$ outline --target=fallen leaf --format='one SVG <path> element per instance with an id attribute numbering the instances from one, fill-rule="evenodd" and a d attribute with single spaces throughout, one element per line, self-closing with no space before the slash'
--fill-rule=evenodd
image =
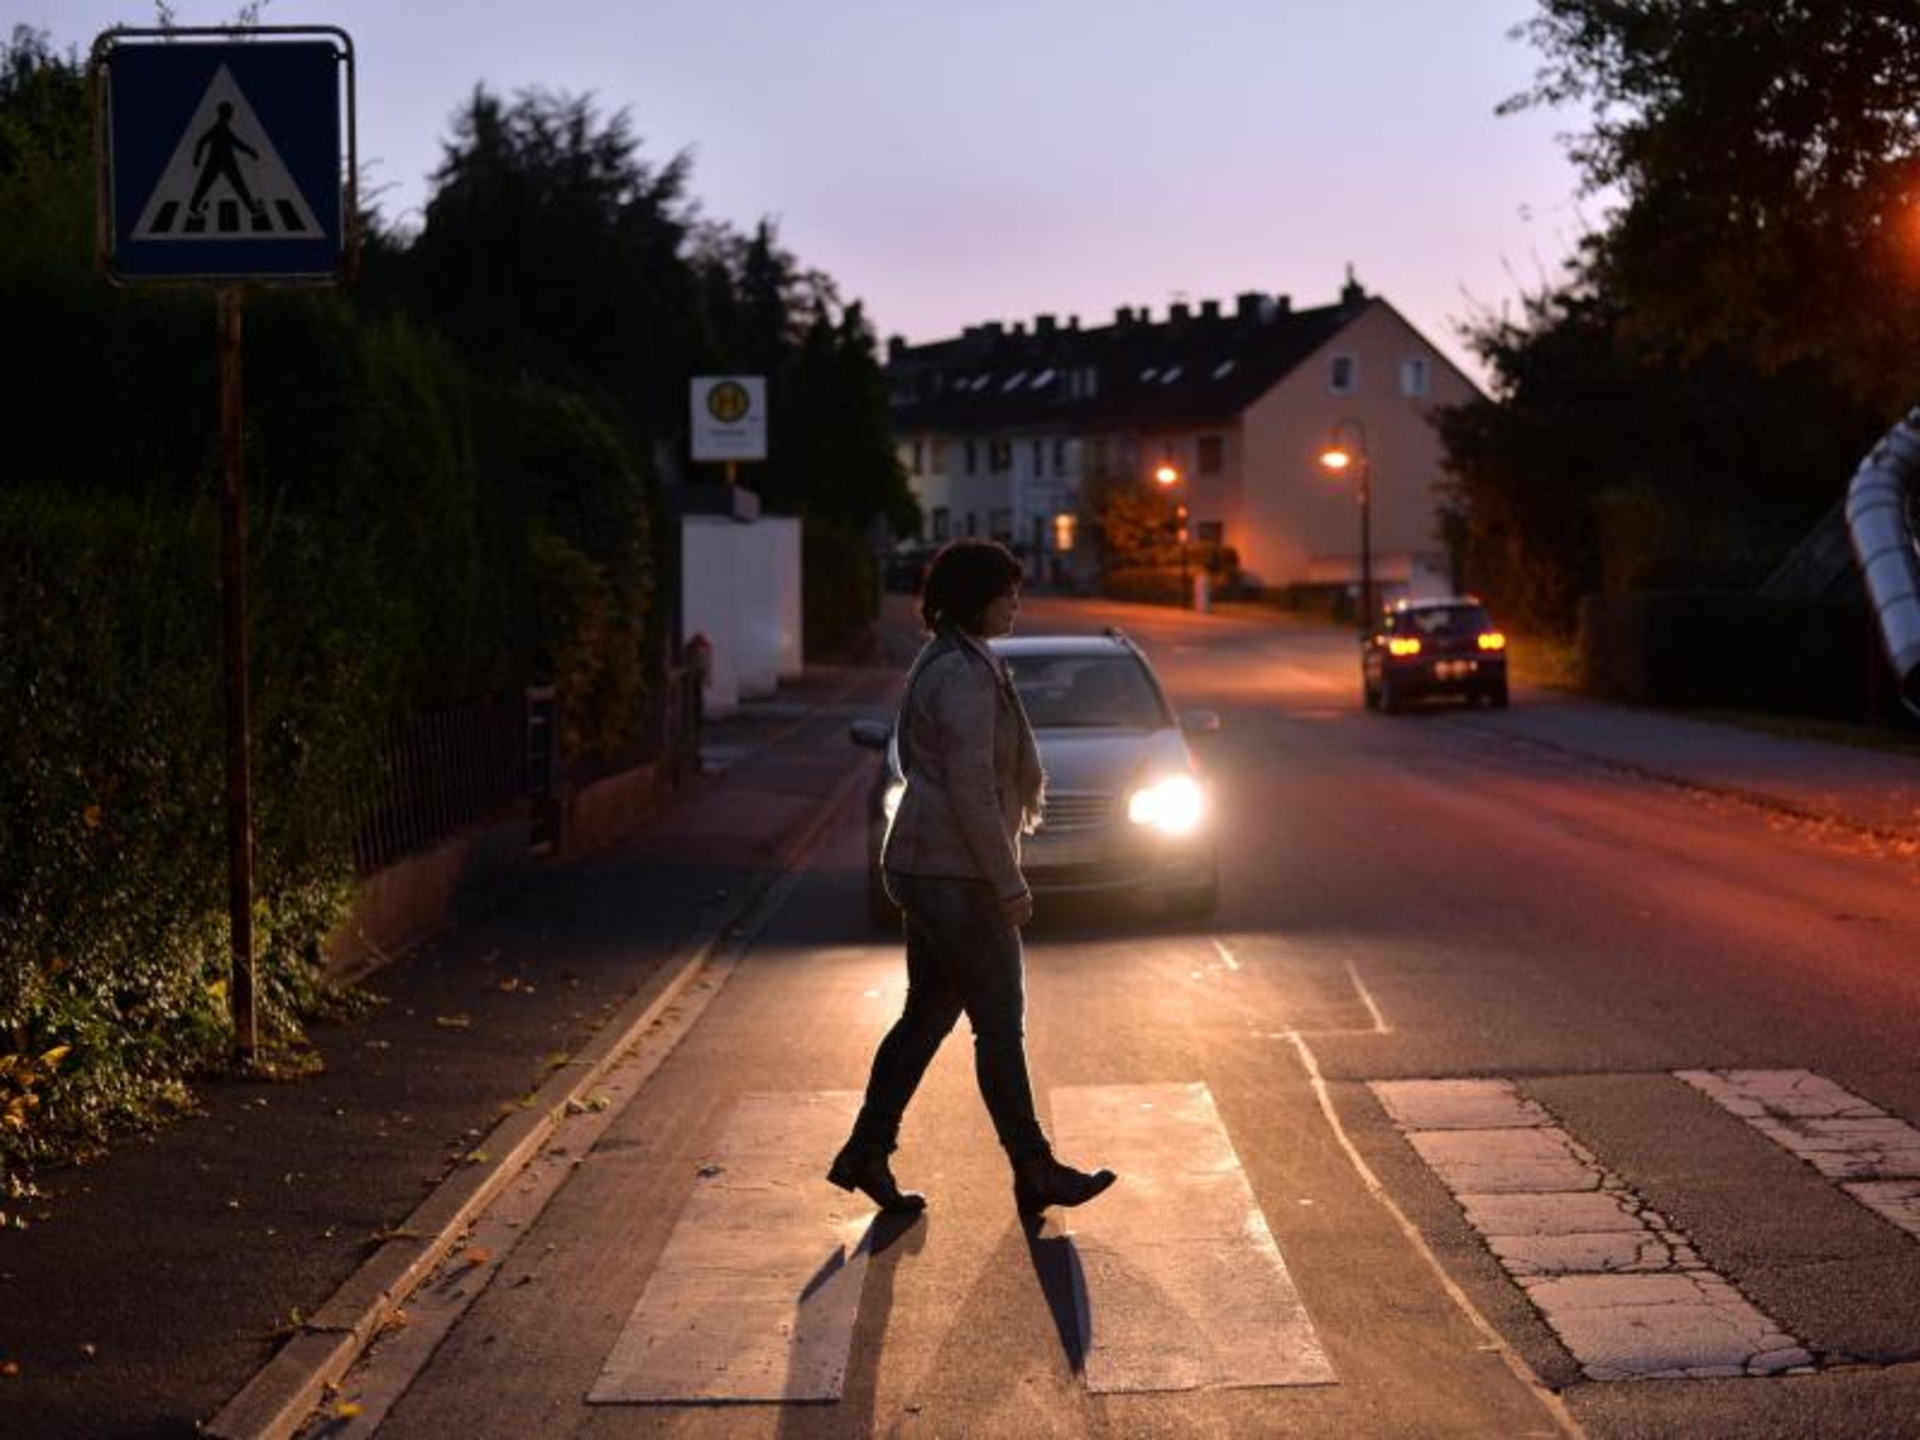
<path id="1" fill-rule="evenodd" d="M 17 1362 L 9 1360 L 0 1364 L 0 1376 L 11 1377 L 19 1376 L 20 1368 Z"/>
<path id="2" fill-rule="evenodd" d="M 335 1407 L 333 1411 L 334 1418 L 341 1419 L 349 1419 L 359 1417 L 363 1412 L 363 1407 L 357 1402 L 343 1402 Z"/>
<path id="3" fill-rule="evenodd" d="M 448 1029 L 465 1029 L 471 1026 L 471 1017 L 465 1014 L 435 1016 L 434 1024 L 438 1027 Z"/>
<path id="4" fill-rule="evenodd" d="M 493 1258 L 491 1252 L 483 1247 L 473 1247 L 463 1252 L 462 1257 L 464 1264 L 475 1267 L 490 1263 Z"/>

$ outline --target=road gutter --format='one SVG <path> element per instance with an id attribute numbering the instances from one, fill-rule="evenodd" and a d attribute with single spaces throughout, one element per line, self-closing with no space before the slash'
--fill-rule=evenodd
<path id="1" fill-rule="evenodd" d="M 202 1429 L 212 1440 L 287 1440 L 298 1432 L 411 1295 L 454 1249 L 473 1222 L 538 1155 L 564 1121 L 588 1102 L 588 1095 L 665 1014 L 710 963 L 727 949 L 750 916 L 756 932 L 773 917 L 797 883 L 801 865 L 832 819 L 868 781 L 863 768 L 855 768 L 839 781 L 818 809 L 789 836 L 771 861 L 750 879 L 733 905 L 696 933 L 682 959 L 669 959 L 571 1059 L 557 1068 L 520 1111 L 502 1120 L 472 1150 L 473 1161 L 453 1171 L 337 1290 L 302 1328 Z"/>

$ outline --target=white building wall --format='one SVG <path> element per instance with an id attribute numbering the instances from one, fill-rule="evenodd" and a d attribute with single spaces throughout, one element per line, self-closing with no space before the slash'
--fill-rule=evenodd
<path id="1" fill-rule="evenodd" d="M 730 714 L 742 699 L 772 695 L 781 676 L 799 674 L 798 654 L 802 645 L 799 522 L 782 516 L 743 523 L 727 517 L 694 515 L 681 519 L 683 635 L 704 634 L 712 646 L 711 665 L 704 696 L 707 714 Z"/>

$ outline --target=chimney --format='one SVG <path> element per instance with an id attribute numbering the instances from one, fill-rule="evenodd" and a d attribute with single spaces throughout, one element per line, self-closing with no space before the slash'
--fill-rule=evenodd
<path id="1" fill-rule="evenodd" d="M 1133 324 L 1134 314 L 1130 307 L 1118 307 L 1115 312 L 1115 324 L 1119 326 L 1127 326 Z"/>
<path id="2" fill-rule="evenodd" d="M 1220 301 L 1210 299 L 1201 302 L 1200 311 L 1201 319 L 1209 321 L 1217 321 L 1221 315 Z"/>
<path id="3" fill-rule="evenodd" d="M 905 338 L 899 335 L 894 335 L 889 337 L 887 344 L 888 363 L 894 363 L 904 359 L 908 348 Z"/>
<path id="4" fill-rule="evenodd" d="M 1365 290 L 1357 281 L 1352 263 L 1348 262 L 1346 269 L 1346 278 L 1340 295 L 1341 305 L 1346 306 L 1355 306 L 1364 302 L 1367 298 Z"/>
<path id="5" fill-rule="evenodd" d="M 1057 321 L 1055 316 L 1051 314 L 1036 315 L 1034 322 L 1035 334 L 1043 336 L 1052 335 L 1057 330 Z"/>
<path id="6" fill-rule="evenodd" d="M 1251 320 L 1259 317 L 1266 297 L 1259 292 L 1242 292 L 1236 296 L 1236 318 L 1243 320 Z"/>
<path id="7" fill-rule="evenodd" d="M 1080 328 L 1080 317 L 1077 315 L 1072 315 L 1068 317 L 1066 329 L 1071 332 L 1077 332 Z"/>
<path id="8" fill-rule="evenodd" d="M 1005 334 L 1005 327 L 1001 321 L 988 322 L 981 328 L 984 335 L 990 339 L 999 339 Z"/>
<path id="9" fill-rule="evenodd" d="M 1289 314 L 1291 310 L 1291 296 L 1283 293 L 1274 297 L 1276 311 L 1281 314 Z"/>
<path id="10" fill-rule="evenodd" d="M 1169 322 L 1175 324 L 1183 324 L 1191 320 L 1191 310 L 1189 305 L 1183 302 L 1178 302 L 1171 305 L 1169 315 Z"/>
<path id="11" fill-rule="evenodd" d="M 1028 331 L 1024 321 L 1013 322 L 1012 331 L 1013 337 L 1024 337 Z"/>

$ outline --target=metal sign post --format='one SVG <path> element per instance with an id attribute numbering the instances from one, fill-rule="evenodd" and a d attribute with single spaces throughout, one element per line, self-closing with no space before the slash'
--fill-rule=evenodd
<path id="1" fill-rule="evenodd" d="M 92 51 L 98 83 L 98 249 L 101 268 L 115 284 L 214 287 L 218 352 L 230 957 L 229 1000 L 239 1060 L 251 1065 L 259 1040 L 253 924 L 252 781 L 250 763 L 246 501 L 244 477 L 243 313 L 248 286 L 331 286 L 349 279 L 357 255 L 353 56 L 350 38 L 333 26 L 108 31 Z"/>

